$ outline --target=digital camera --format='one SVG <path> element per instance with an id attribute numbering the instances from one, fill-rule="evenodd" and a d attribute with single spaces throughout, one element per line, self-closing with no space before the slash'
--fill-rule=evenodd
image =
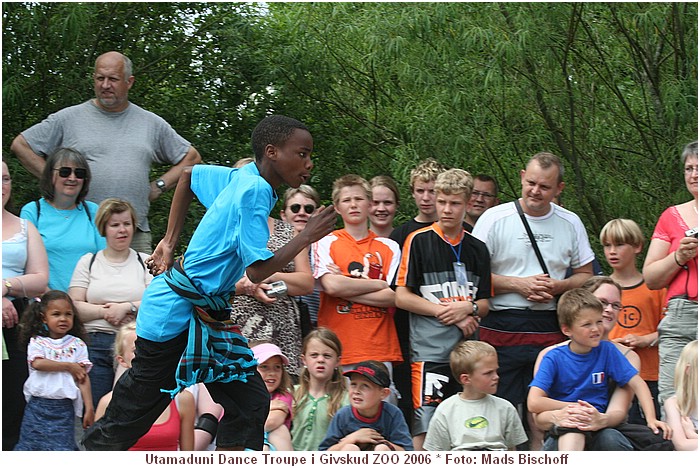
<path id="1" fill-rule="evenodd" d="M 285 281 L 276 281 L 271 283 L 270 284 L 270 289 L 265 290 L 268 297 L 273 297 L 275 298 L 285 296 L 287 295 L 287 287 Z"/>
<path id="2" fill-rule="evenodd" d="M 693 237 L 697 238 L 698 236 L 698 227 L 695 228 L 691 229 L 690 229 L 685 232 L 685 236 L 688 237 Z"/>

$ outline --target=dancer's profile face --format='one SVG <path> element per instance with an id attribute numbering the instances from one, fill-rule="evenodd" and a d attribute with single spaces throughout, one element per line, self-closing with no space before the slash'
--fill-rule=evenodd
<path id="1" fill-rule="evenodd" d="M 283 145 L 274 147 L 271 158 L 275 160 L 275 170 L 281 182 L 291 187 L 296 188 L 303 184 L 307 183 L 310 177 L 314 164 L 311 160 L 311 154 L 314 149 L 314 141 L 309 132 L 298 127 L 287 140 Z"/>

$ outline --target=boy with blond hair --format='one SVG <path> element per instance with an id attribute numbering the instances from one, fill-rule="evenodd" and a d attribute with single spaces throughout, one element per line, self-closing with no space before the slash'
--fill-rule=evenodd
<path id="1" fill-rule="evenodd" d="M 559 300 L 557 313 L 561 331 L 571 340 L 568 346 L 555 347 L 544 356 L 530 386 L 527 400 L 528 410 L 535 414 L 545 411 L 558 410 L 578 401 L 588 402 L 603 414 L 609 404 L 608 384 L 611 379 L 619 386 L 629 385 L 638 397 L 641 406 L 647 416 L 647 425 L 655 434 L 662 430 L 666 439 L 670 438 L 669 425 L 654 418 L 654 402 L 647 386 L 636 370 L 614 343 L 601 340 L 604 335 L 603 320 L 603 307 L 600 300 L 592 293 L 582 288 L 576 288 L 564 293 Z M 558 427 L 552 433 L 558 435 L 558 450 L 563 451 L 583 451 L 588 437 L 595 438 L 599 431 L 584 432 L 580 429 Z"/>
<path id="2" fill-rule="evenodd" d="M 614 272 L 609 277 L 621 286 L 621 307 L 617 323 L 609 333 L 610 340 L 633 348 L 641 360 L 640 375 L 647 384 L 654 400 L 656 418 L 660 418 L 661 414 L 658 399 L 659 356 L 657 345 L 658 341 L 658 326 L 664 316 L 666 289 L 652 290 L 646 285 L 642 274 L 637 267 L 636 262 L 637 256 L 642 252 L 645 239 L 641 229 L 635 221 L 628 219 L 612 219 L 600 231 L 600 241 L 603 247 L 606 260 Z M 647 424 L 636 399 L 630 408 L 628 422 L 642 425 Z"/>
<path id="3" fill-rule="evenodd" d="M 396 283 L 396 306 L 409 311 L 412 384 L 414 414 L 413 425 L 414 447 L 421 451 L 429 422 L 438 404 L 460 390 L 460 385 L 453 377 L 449 367 L 449 353 L 462 340 L 473 335 L 477 328 L 479 317 L 488 312 L 488 301 L 491 291 L 491 280 L 489 254 L 485 245 L 465 230 L 463 223 L 473 184 L 472 176 L 462 169 L 450 169 L 440 174 L 435 181 L 437 221 L 412 233 L 405 242 Z"/>
<path id="4" fill-rule="evenodd" d="M 369 230 L 368 221 L 371 198 L 371 190 L 368 182 L 358 175 L 348 174 L 334 181 L 332 193 L 333 205 L 343 221 L 343 228 L 335 230 L 313 245 L 314 265 L 314 275 L 321 287 L 318 325 L 333 330 L 343 344 L 342 365 L 347 369 L 361 361 L 372 359 L 384 362 L 389 368 L 390 377 L 392 363 L 403 361 L 391 310 L 394 306 L 394 291 L 389 288 L 399 264 L 400 252 L 398 245 L 389 238 L 381 237 Z M 392 402 L 396 402 L 397 396 L 392 394 Z"/>
<path id="5" fill-rule="evenodd" d="M 516 446 L 528 440 L 516 409 L 510 402 L 495 395 L 499 380 L 497 351 L 490 344 L 479 341 L 464 341 L 452 350 L 450 357 L 450 367 L 454 377 L 462 386 L 462 392 L 451 396 L 438 406 L 430 423 L 424 446 L 428 450 L 446 451 L 453 450 L 514 450 Z"/>
<path id="6" fill-rule="evenodd" d="M 398 243 L 400 249 L 403 249 L 406 238 L 413 232 L 421 228 L 429 226 L 437 220 L 435 204 L 435 193 L 434 188 L 436 177 L 447 169 L 444 165 L 432 158 L 426 158 L 413 169 L 410 174 L 410 190 L 418 211 L 417 215 L 394 229 L 389 237 Z M 409 313 L 397 307 L 394 317 L 396 327 L 404 360 L 403 364 L 396 366 L 394 376 L 395 385 L 403 398 L 399 401 L 399 405 L 410 427 L 413 412 L 412 403 L 411 373 L 408 363 L 410 358 L 409 343 Z"/>

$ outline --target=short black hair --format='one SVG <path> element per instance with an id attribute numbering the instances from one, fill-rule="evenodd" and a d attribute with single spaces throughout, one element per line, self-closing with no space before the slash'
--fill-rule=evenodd
<path id="1" fill-rule="evenodd" d="M 292 118 L 280 115 L 271 115 L 260 121 L 253 131 L 251 138 L 253 151 L 256 161 L 260 161 L 263 156 L 266 145 L 282 146 L 290 137 L 295 129 L 310 130 L 301 122 Z"/>

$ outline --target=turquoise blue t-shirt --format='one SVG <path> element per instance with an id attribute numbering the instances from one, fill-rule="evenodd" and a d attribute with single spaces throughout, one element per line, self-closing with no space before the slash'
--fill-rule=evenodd
<path id="1" fill-rule="evenodd" d="M 49 265 L 49 275 L 48 288 L 67 292 L 76 265 L 79 259 L 87 253 L 96 253 L 106 247 L 106 240 L 99 233 L 95 225 L 95 218 L 98 208 L 97 203 L 86 201 L 90 216 L 85 212 L 85 207 L 81 202 L 74 210 L 57 210 L 43 198 L 39 199 L 40 213 L 37 212 L 37 206 L 35 201 L 29 202 L 21 209 L 20 217 L 31 221 L 39 231 L 46 249 Z"/>
<path id="2" fill-rule="evenodd" d="M 235 284 L 244 275 L 246 267 L 258 261 L 270 258 L 274 255 L 266 248 L 269 237 L 268 217 L 277 200 L 276 193 L 265 179 L 260 176 L 256 165 L 251 163 L 237 169 L 202 164 L 194 166 L 191 177 L 191 189 L 207 210 L 195 231 L 184 255 L 184 270 L 200 292 L 209 295 L 227 295 L 235 292 Z M 137 320 L 138 335 L 151 341 L 162 342 L 176 337 L 187 329 L 192 312 L 192 304 L 171 290 L 160 274 L 152 282 L 144 293 Z"/>

